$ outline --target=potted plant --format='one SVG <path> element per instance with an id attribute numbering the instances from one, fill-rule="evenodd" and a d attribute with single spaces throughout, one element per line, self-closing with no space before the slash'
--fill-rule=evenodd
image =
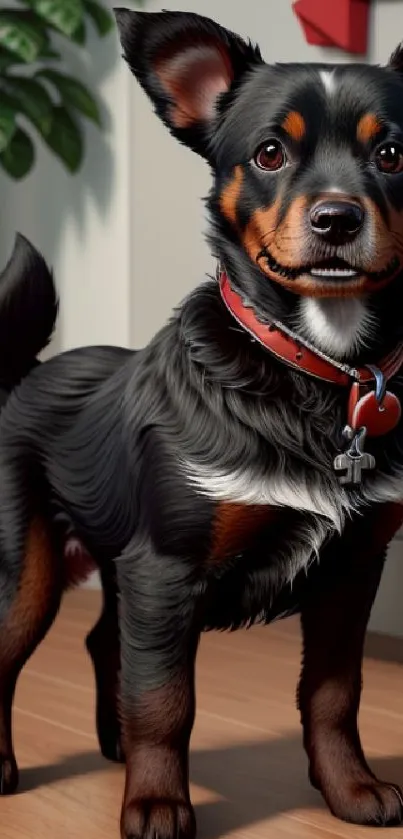
<path id="1" fill-rule="evenodd" d="M 62 39 L 66 38 L 80 49 L 85 49 L 88 24 L 94 26 L 100 38 L 106 36 L 114 25 L 113 17 L 100 0 L 18 0 L 13 8 L 0 9 L 0 167 L 12 178 L 21 179 L 29 173 L 35 163 L 35 144 L 39 137 L 58 157 L 72 174 L 79 169 L 84 153 L 84 142 L 81 120 L 86 118 L 101 126 L 100 113 L 96 97 L 82 82 L 71 74 L 62 55 Z"/>

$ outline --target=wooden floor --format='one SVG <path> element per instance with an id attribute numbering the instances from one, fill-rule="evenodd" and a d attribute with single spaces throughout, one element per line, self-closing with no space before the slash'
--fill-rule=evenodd
<path id="1" fill-rule="evenodd" d="M 308 785 L 294 696 L 299 667 L 299 641 L 297 623 L 285 621 L 273 627 L 228 635 L 210 634 L 203 639 L 198 665 L 198 713 L 192 744 L 192 794 L 196 807 L 200 839 L 217 839 L 222 836 L 313 839 L 340 837 L 351 839 L 383 833 L 379 830 L 351 827 L 333 819 L 326 810 L 319 795 Z M 93 717 L 94 693 L 90 666 L 83 648 L 83 637 L 97 614 L 98 594 L 81 590 L 69 596 L 53 631 L 26 668 L 18 687 L 15 711 L 15 735 L 17 756 L 22 770 L 20 794 L 0 801 L 0 839 L 117 839 L 124 770 L 106 763 L 98 754 Z M 362 710 L 362 737 L 374 768 L 386 779 L 403 783 L 403 665 L 368 659 L 365 665 L 365 686 Z M 388 829 L 387 837 L 403 836 L 403 828 Z"/>

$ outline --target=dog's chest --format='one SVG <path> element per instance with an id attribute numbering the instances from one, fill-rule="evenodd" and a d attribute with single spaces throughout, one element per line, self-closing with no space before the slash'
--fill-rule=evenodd
<path id="1" fill-rule="evenodd" d="M 266 475 L 251 466 L 235 468 L 231 470 L 220 470 L 213 466 L 202 466 L 194 461 L 188 461 L 184 466 L 187 480 L 194 488 L 197 493 L 219 503 L 249 508 L 285 508 L 320 515 L 330 520 L 336 529 L 340 529 L 343 518 L 343 510 L 349 507 L 348 495 L 340 489 L 335 480 L 332 484 L 323 480 L 312 470 L 299 470 L 298 474 L 284 467 L 282 471 L 273 471 Z"/>
<path id="2" fill-rule="evenodd" d="M 250 547 L 263 530 L 271 558 L 269 563 L 278 568 L 275 557 L 281 554 L 281 561 L 283 582 L 291 579 L 319 553 L 326 538 L 333 533 L 343 531 L 345 520 L 349 513 L 365 509 L 369 503 L 403 503 L 403 472 L 393 478 L 376 472 L 363 485 L 360 491 L 352 495 L 342 488 L 334 475 L 330 481 L 323 480 L 321 474 L 301 470 L 298 475 L 284 469 L 282 473 L 266 475 L 259 474 L 258 470 L 240 468 L 225 472 L 188 462 L 186 466 L 187 481 L 195 488 L 196 493 L 214 500 L 217 504 L 211 544 L 210 562 L 217 563 Z M 286 517 L 287 527 L 279 526 L 281 510 L 291 513 Z"/>
<path id="3" fill-rule="evenodd" d="M 250 466 L 226 471 L 188 461 L 185 465 L 186 479 L 195 489 L 197 493 L 228 506 L 229 509 L 240 510 L 244 506 L 256 511 L 260 507 L 282 507 L 319 515 L 329 519 L 338 530 L 345 513 L 361 504 L 394 502 L 403 504 L 403 467 L 395 469 L 393 475 L 389 475 L 376 469 L 364 477 L 362 484 L 353 495 L 342 487 L 334 474 L 329 471 L 329 480 L 324 479 L 323 474 L 311 468 L 301 469 L 297 472 L 287 468 L 264 475 Z"/>
<path id="4" fill-rule="evenodd" d="M 217 504 L 213 521 L 211 541 L 208 563 L 214 566 L 234 557 L 253 546 L 261 533 L 274 526 L 280 515 L 279 509 L 262 504 L 248 504 L 223 501 Z"/>

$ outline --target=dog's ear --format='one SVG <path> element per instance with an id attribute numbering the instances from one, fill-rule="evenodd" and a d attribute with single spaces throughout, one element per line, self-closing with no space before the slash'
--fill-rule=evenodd
<path id="1" fill-rule="evenodd" d="M 130 11 L 126 9 L 114 9 L 125 57 L 132 71 L 153 102 L 156 111 L 174 135 L 204 157 L 209 158 L 208 143 L 211 130 L 217 111 L 218 100 L 250 67 L 262 62 L 259 49 L 209 19 L 192 13 L 171 12 L 151 13 Z"/>
<path id="2" fill-rule="evenodd" d="M 395 50 L 392 54 L 389 60 L 388 65 L 390 68 L 402 74 L 403 76 L 403 43 L 401 43 Z"/>

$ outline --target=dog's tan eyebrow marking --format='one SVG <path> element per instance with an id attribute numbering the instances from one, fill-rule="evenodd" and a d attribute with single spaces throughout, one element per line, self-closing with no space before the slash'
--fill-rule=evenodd
<path id="1" fill-rule="evenodd" d="M 231 222 L 235 226 L 237 226 L 237 209 L 243 181 L 243 171 L 241 166 L 236 166 L 233 176 L 229 182 L 224 188 L 221 193 L 219 202 L 221 210 L 226 219 Z"/>
<path id="2" fill-rule="evenodd" d="M 303 115 L 297 111 L 291 111 L 286 116 L 282 124 L 283 130 L 294 140 L 298 142 L 302 140 L 306 132 L 306 124 Z"/>
<path id="3" fill-rule="evenodd" d="M 380 121 L 376 115 L 372 113 L 365 113 L 360 119 L 357 126 L 357 137 L 358 141 L 364 144 L 368 143 L 380 132 L 382 125 Z"/>

